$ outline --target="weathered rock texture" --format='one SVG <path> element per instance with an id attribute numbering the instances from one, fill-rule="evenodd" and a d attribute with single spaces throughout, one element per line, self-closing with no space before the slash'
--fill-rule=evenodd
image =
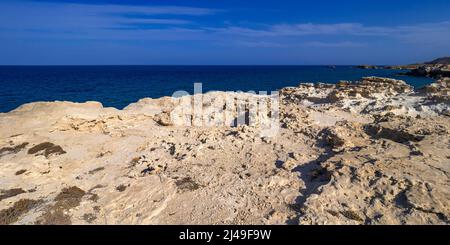
<path id="1" fill-rule="evenodd" d="M 410 70 L 402 75 L 425 77 L 438 78 L 438 79 L 446 77 L 450 77 L 450 57 L 441 57 L 429 62 L 415 64 L 407 65 L 386 66 L 382 67 L 385 69 L 404 70 Z M 369 68 L 365 68 L 370 70 L 370 65 Z"/>
<path id="2" fill-rule="evenodd" d="M 305 84 L 280 90 L 279 132 L 272 137 L 262 137 L 259 127 L 273 115 L 260 115 L 256 121 L 247 120 L 252 114 L 252 107 L 244 108 L 243 114 L 227 110 L 231 106 L 218 98 L 228 94 L 220 92 L 207 93 L 201 101 L 204 112 L 210 110 L 207 120 L 219 119 L 223 126 L 188 126 L 198 118 L 188 111 L 183 117 L 173 117 L 174 110 L 180 110 L 182 102 L 192 103 L 193 96 L 178 98 L 144 99 L 121 110 L 105 108 L 99 103 L 43 102 L 26 104 L 11 112 L 0 115 L 0 224 L 448 224 L 450 217 L 450 119 L 448 100 L 448 80 L 441 80 L 418 94 L 402 81 L 371 77 L 356 83 L 342 82 L 336 85 L 322 84 Z M 233 94 L 238 99 L 247 100 L 268 98 L 247 94 Z M 230 126 L 241 116 L 248 125 Z M 228 111 L 230 117 L 218 117 Z"/>
<path id="3" fill-rule="evenodd" d="M 444 78 L 430 85 L 425 88 L 425 93 L 427 94 L 428 98 L 436 102 L 443 102 L 449 104 L 450 102 L 450 78 Z"/>
<path id="4" fill-rule="evenodd" d="M 421 66 L 416 69 L 411 70 L 410 72 L 406 73 L 406 75 L 415 76 L 423 76 L 435 78 L 448 77 L 450 77 L 450 66 L 448 65 L 425 65 Z"/>

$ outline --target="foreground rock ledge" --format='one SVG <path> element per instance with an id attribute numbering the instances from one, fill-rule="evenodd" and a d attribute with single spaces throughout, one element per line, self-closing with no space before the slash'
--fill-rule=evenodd
<path id="1" fill-rule="evenodd" d="M 371 77 L 357 83 L 343 82 L 336 85 L 320 84 L 305 84 L 280 90 L 280 129 L 276 137 L 260 137 L 258 123 L 238 126 L 197 127 L 185 126 L 169 119 L 180 98 L 144 99 L 121 110 L 105 108 L 98 102 L 77 103 L 59 102 L 26 104 L 11 112 L 0 115 L 0 224 L 448 224 L 450 217 L 450 125 L 449 94 L 450 80 L 441 80 L 417 93 L 402 81 Z M 207 108 L 224 92 L 206 93 L 202 104 Z M 241 98 L 255 97 L 248 94 L 237 94 Z"/>

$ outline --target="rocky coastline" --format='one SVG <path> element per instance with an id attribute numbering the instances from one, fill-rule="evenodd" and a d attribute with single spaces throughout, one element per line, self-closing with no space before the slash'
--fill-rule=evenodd
<path id="1" fill-rule="evenodd" d="M 450 77 L 450 57 L 442 57 L 429 62 L 418 64 L 405 65 L 385 66 L 366 65 L 362 65 L 356 66 L 356 68 L 363 69 L 380 69 L 401 70 L 409 70 L 408 72 L 400 73 L 399 75 L 415 76 L 420 77 L 428 77 L 438 79 L 445 77 Z"/>
<path id="2" fill-rule="evenodd" d="M 444 77 L 450 77 L 450 65 L 444 64 L 433 64 L 429 65 L 423 65 L 408 72 L 403 74 L 404 75 L 410 76 L 427 77 L 438 79 Z"/>
<path id="3" fill-rule="evenodd" d="M 188 111 L 175 121 L 173 115 L 185 101 L 189 105 L 199 95 L 176 98 L 143 99 L 121 110 L 105 108 L 98 102 L 75 103 L 69 102 L 39 102 L 22 105 L 15 110 L 0 115 L 0 224 L 367 224 L 450 224 L 450 79 L 443 78 L 421 90 L 416 91 L 404 81 L 377 77 L 368 77 L 356 82 L 343 81 L 335 85 L 303 83 L 296 87 L 283 88 L 279 91 L 278 132 L 270 137 L 261 135 L 260 127 L 272 119 L 274 113 L 262 115 L 255 121 L 245 119 L 252 111 L 246 106 L 243 115 L 232 111 L 232 121 L 225 121 L 219 126 L 195 126 L 184 124 L 197 118 Z M 206 119 L 216 119 L 230 107 L 221 97 L 232 96 L 234 101 L 266 100 L 270 97 L 243 93 L 210 92 L 200 99 L 203 111 L 213 111 Z M 244 116 L 243 125 L 233 125 L 234 119 Z"/>

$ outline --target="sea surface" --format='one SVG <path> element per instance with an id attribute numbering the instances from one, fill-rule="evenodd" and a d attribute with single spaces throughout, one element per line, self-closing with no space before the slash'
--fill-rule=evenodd
<path id="1" fill-rule="evenodd" d="M 215 90 L 226 91 L 264 91 L 269 92 L 288 86 L 296 86 L 302 82 L 314 82 L 335 83 L 341 80 L 355 81 L 365 76 L 377 76 L 401 79 L 417 88 L 421 87 L 432 82 L 433 79 L 403 76 L 398 75 L 403 70 L 365 70 L 347 66 L 338 66 L 334 68 L 326 66 L 0 66 L 0 112 L 8 112 L 25 103 L 40 101 L 71 101 L 76 102 L 99 101 L 105 106 L 121 109 L 129 104 L 146 97 L 157 98 L 164 96 L 171 96 L 175 91 L 184 90 L 192 94 L 193 90 L 193 83 L 199 82 L 203 83 L 203 92 Z"/>

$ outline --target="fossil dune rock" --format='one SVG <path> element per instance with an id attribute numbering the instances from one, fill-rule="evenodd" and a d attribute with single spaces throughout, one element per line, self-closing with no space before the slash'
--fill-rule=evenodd
<path id="1" fill-rule="evenodd" d="M 450 123 L 448 97 L 448 80 L 440 80 L 419 93 L 400 80 L 370 77 L 354 83 L 344 82 L 335 85 L 323 84 L 305 84 L 280 90 L 279 112 L 256 110 L 256 106 L 275 104 L 271 97 L 240 93 L 215 92 L 206 94 L 201 99 L 191 96 L 177 98 L 143 99 L 122 110 L 103 107 L 100 103 L 44 102 L 26 104 L 8 113 L 0 114 L 0 224 L 448 224 L 450 217 Z M 264 136 L 262 126 L 272 123 L 276 114 L 279 124 L 274 135 Z M 199 117 L 195 112 L 199 107 L 204 113 Z M 241 108 L 237 101 L 249 102 Z"/>

